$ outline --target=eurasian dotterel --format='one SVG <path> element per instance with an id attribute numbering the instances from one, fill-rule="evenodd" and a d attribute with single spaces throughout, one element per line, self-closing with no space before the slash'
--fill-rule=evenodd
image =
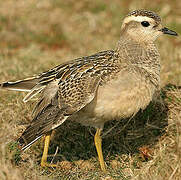
<path id="1" fill-rule="evenodd" d="M 161 34 L 177 35 L 177 33 L 162 26 L 160 17 L 155 12 L 144 10 L 135 10 L 127 15 L 123 20 L 121 28 L 120 38 L 114 50 L 102 51 L 90 56 L 78 58 L 55 67 L 36 76 L 13 82 L 7 82 L 0 84 L 1 88 L 20 91 L 29 91 L 23 100 L 26 102 L 36 95 L 41 93 L 38 101 L 33 113 L 33 120 L 18 140 L 22 150 L 24 150 L 29 147 L 40 138 L 45 135 L 45 141 L 44 150 L 41 162 L 41 166 L 55 166 L 47 163 L 48 146 L 49 146 L 51 132 L 65 121 L 68 120 L 76 121 L 86 126 L 91 126 L 97 129 L 95 136 L 95 144 L 102 171 L 105 171 L 106 169 L 102 153 L 101 138 L 101 132 L 106 122 L 116 119 L 119 120 L 133 116 L 141 109 L 145 109 L 152 99 L 155 92 L 159 89 L 160 83 L 160 55 L 154 42 Z"/>

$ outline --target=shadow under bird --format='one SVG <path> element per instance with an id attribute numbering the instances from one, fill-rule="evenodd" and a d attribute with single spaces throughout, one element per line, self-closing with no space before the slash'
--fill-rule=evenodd
<path id="1" fill-rule="evenodd" d="M 41 162 L 41 166 L 56 166 L 53 164 L 48 164 L 47 161 L 48 150 L 51 132 L 65 121 L 70 120 L 78 122 L 86 126 L 91 126 L 96 128 L 95 140 L 95 144 L 100 164 L 102 171 L 106 171 L 106 169 L 102 153 L 101 132 L 105 122 L 116 119 L 119 120 L 133 116 L 141 109 L 145 109 L 152 99 L 155 93 L 160 88 L 160 55 L 154 42 L 160 35 L 165 34 L 177 36 L 177 33 L 162 26 L 160 17 L 155 12 L 144 10 L 135 10 L 127 15 L 123 20 L 121 28 L 120 38 L 114 50 L 102 51 L 90 56 L 78 58 L 55 67 L 38 75 L 26 79 L 13 82 L 5 82 L 0 84 L 1 89 L 5 89 L 28 92 L 23 101 L 26 102 L 36 95 L 41 93 L 40 97 L 33 112 L 33 120 L 20 137 L 18 141 L 22 150 L 26 149 L 45 134 L 45 139 L 44 150 Z"/>

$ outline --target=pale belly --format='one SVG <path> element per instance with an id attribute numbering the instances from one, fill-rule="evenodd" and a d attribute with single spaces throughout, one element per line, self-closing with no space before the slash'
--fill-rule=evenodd
<path id="1" fill-rule="evenodd" d="M 112 120 L 119 120 L 123 118 L 127 118 L 132 116 L 136 114 L 140 109 L 145 109 L 152 99 L 152 97 L 155 91 L 155 88 L 150 83 L 146 83 L 144 79 L 139 77 L 136 79 L 135 77 L 131 76 L 128 75 L 125 79 L 125 76 L 109 83 L 103 86 L 99 86 L 96 96 L 92 102 L 85 107 L 74 116 L 76 118 L 75 120 L 85 125 L 89 125 L 95 127 L 99 127 L 103 126 L 105 122 Z"/>

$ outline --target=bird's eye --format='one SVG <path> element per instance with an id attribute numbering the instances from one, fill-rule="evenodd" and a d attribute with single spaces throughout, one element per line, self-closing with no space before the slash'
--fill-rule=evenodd
<path id="1" fill-rule="evenodd" d="M 148 21 L 143 21 L 141 22 L 142 26 L 147 27 L 150 25 Z"/>

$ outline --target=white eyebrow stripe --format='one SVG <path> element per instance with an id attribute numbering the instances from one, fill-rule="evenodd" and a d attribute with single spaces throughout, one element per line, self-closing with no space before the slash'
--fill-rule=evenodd
<path id="1" fill-rule="evenodd" d="M 137 21 L 138 22 L 147 21 L 151 22 L 149 21 L 153 21 L 153 19 L 149 17 L 145 16 L 132 16 L 134 15 L 127 17 L 124 19 L 124 23 L 127 23 L 131 21 Z"/>

